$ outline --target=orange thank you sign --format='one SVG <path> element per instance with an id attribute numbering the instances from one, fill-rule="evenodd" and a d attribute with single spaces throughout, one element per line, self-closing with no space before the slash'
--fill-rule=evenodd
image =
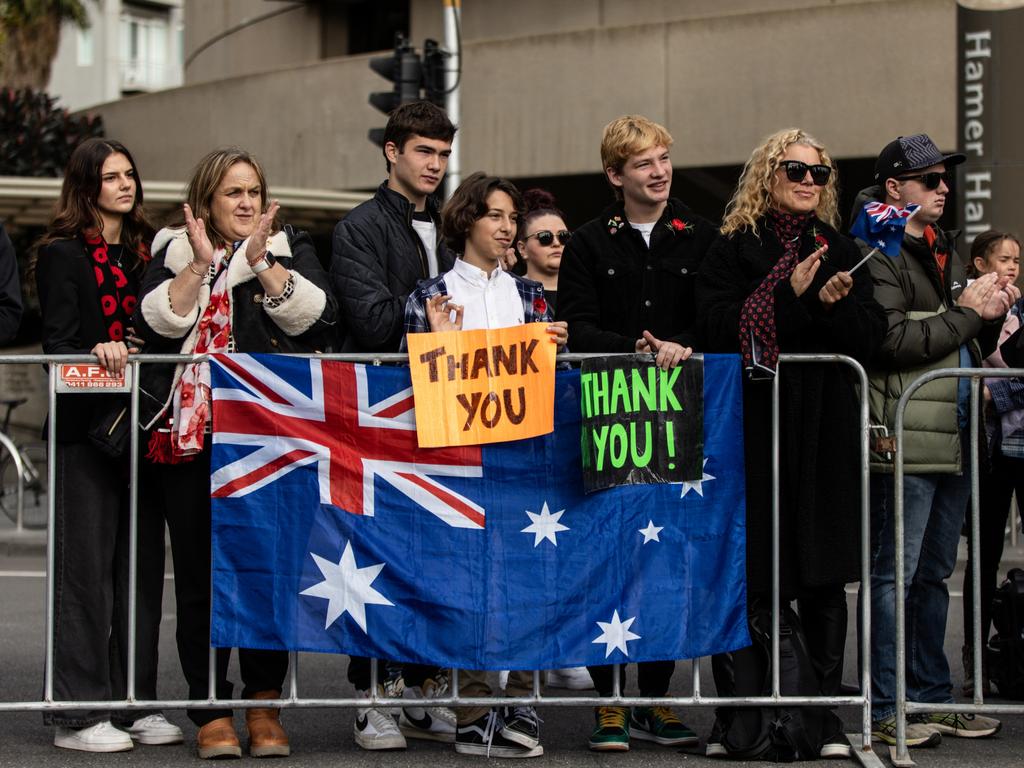
<path id="1" fill-rule="evenodd" d="M 483 444 L 529 438 L 553 431 L 554 377 L 556 346 L 551 340 L 544 323 L 530 323 L 502 329 L 409 334 L 407 338 L 413 387 L 419 447 L 434 447 Z"/>

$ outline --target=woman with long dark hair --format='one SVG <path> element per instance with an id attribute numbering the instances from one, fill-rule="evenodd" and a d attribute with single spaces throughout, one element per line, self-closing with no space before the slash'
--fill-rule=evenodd
<path id="1" fill-rule="evenodd" d="M 56 454 L 53 693 L 57 701 L 101 701 L 126 697 L 129 522 L 129 457 L 123 447 L 101 443 L 127 419 L 127 395 L 59 395 L 56 417 Z M 138 351 L 129 321 L 136 305 L 140 275 L 149 256 L 147 246 L 153 231 L 144 213 L 142 184 L 133 158 L 123 144 L 107 139 L 88 139 L 70 157 L 54 218 L 39 245 L 35 273 L 42 313 L 43 351 L 48 354 L 92 354 L 112 376 L 124 372 L 129 352 Z M 141 699 L 156 699 L 156 673 L 163 572 L 163 523 L 140 508 L 138 532 L 136 696 Z M 107 710 L 67 710 L 45 712 L 44 722 L 57 726 L 55 746 L 100 753 L 132 749 L 132 736 L 143 743 L 176 743 L 182 740 L 181 730 L 157 713 L 121 713 L 121 720 L 129 732 L 113 727 Z"/>
<path id="2" fill-rule="evenodd" d="M 145 274 L 137 316 L 140 331 L 154 351 L 201 355 L 225 352 L 330 352 L 335 335 L 336 304 L 308 234 L 276 225 L 277 202 L 270 200 L 262 167 L 252 155 L 239 148 L 215 150 L 199 161 L 186 190 L 183 225 L 160 230 L 153 243 L 154 257 Z M 177 644 L 191 699 L 207 699 L 209 687 L 211 537 L 210 436 L 212 405 L 209 362 L 192 362 L 175 366 L 150 366 L 142 377 L 143 427 L 150 430 L 147 479 L 152 478 L 153 501 L 163 503 L 171 538 L 178 615 Z M 240 648 L 239 659 L 243 698 L 279 700 L 288 664 L 287 652 Z M 241 749 L 231 710 L 193 709 L 187 714 L 200 729 L 196 740 L 200 758 L 241 757 Z M 291 748 L 275 707 L 246 709 L 250 755 L 257 757 L 289 755 Z M 233 690 L 226 673 L 231 649 L 218 649 L 214 685 L 217 698 L 230 699 Z"/>

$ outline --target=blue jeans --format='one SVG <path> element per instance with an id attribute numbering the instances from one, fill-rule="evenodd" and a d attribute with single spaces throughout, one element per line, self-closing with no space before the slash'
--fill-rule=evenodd
<path id="1" fill-rule="evenodd" d="M 949 666 L 943 649 L 949 598 L 946 580 L 954 571 L 959 538 L 970 493 L 970 474 L 968 465 L 963 475 L 943 474 L 904 475 L 904 569 L 906 634 L 907 700 L 923 703 L 944 703 L 953 701 Z M 894 484 L 892 475 L 872 474 L 871 479 L 871 621 L 872 718 L 877 721 L 895 714 L 896 645 L 895 640 L 895 569 L 893 524 Z"/>

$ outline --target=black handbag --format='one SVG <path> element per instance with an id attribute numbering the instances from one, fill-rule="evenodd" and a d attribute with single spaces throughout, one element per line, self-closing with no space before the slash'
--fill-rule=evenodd
<path id="1" fill-rule="evenodd" d="M 113 458 L 121 458 L 127 454 L 130 444 L 130 426 L 131 422 L 128 405 L 115 403 L 108 406 L 95 408 L 88 433 L 88 438 L 93 445 L 104 454 Z"/>

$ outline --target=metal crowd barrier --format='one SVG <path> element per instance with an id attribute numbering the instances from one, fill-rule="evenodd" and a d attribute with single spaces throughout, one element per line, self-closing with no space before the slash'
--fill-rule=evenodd
<path id="1" fill-rule="evenodd" d="M 980 576 L 979 411 L 980 379 L 985 378 L 1024 378 L 1024 369 L 970 368 L 946 368 L 926 372 L 908 385 L 897 405 L 894 424 L 896 447 L 894 467 L 895 607 L 896 631 L 896 745 L 891 756 L 895 766 L 914 766 L 906 744 L 906 716 L 918 713 L 953 711 L 966 714 L 1024 714 L 1024 704 L 985 704 L 983 687 L 980 683 L 982 667 Z M 906 660 L 906 623 L 904 563 L 904 421 L 907 407 L 915 392 L 923 386 L 941 378 L 970 378 L 970 439 L 971 499 L 970 511 L 973 612 L 972 623 L 974 694 L 972 703 L 936 704 L 907 701 Z"/>
<path id="2" fill-rule="evenodd" d="M 533 672 L 533 691 L 529 696 L 458 697 L 458 669 L 452 671 L 450 696 L 430 699 L 402 698 L 402 706 L 487 706 L 498 705 L 593 706 L 597 704 L 617 706 L 733 706 L 737 707 L 858 706 L 862 713 L 861 740 L 851 739 L 853 755 L 864 765 L 881 765 L 871 749 L 870 672 L 870 571 L 869 460 L 868 445 L 869 429 L 868 380 L 862 365 L 848 356 L 833 354 L 781 354 L 780 366 L 831 363 L 851 367 L 860 389 L 861 495 L 861 525 L 862 541 L 859 640 L 862 649 L 859 673 L 860 691 L 857 695 L 823 696 L 785 696 L 781 694 L 779 664 L 780 569 L 779 562 L 780 376 L 772 382 L 772 470 L 773 474 L 772 533 L 772 693 L 766 696 L 730 697 L 706 695 L 701 690 L 700 659 L 691 659 L 692 695 L 657 698 L 622 695 L 618 663 L 613 668 L 613 697 L 598 699 L 592 696 L 543 696 L 539 672 Z M 215 650 L 210 648 L 208 698 L 200 700 L 138 700 L 135 695 L 137 531 L 138 500 L 136 482 L 139 458 L 139 369 L 143 364 L 193 362 L 206 356 L 174 355 L 132 355 L 128 365 L 132 369 L 131 408 L 129 599 L 128 677 L 126 699 L 119 701 L 53 701 L 53 644 L 54 599 L 52 587 L 54 570 L 55 471 L 48 472 L 48 516 L 46 558 L 46 644 L 43 701 L 0 702 L 0 711 L 48 711 L 75 709 L 108 709 L 113 710 L 262 708 L 269 706 L 292 708 L 395 706 L 395 700 L 377 694 L 379 677 L 376 659 L 371 665 L 371 698 L 301 698 L 298 683 L 298 653 L 290 652 L 287 688 L 278 700 L 233 699 L 226 700 L 215 698 Z M 96 363 L 92 355 L 0 355 L 0 364 Z M 341 354 L 292 356 L 371 364 L 405 363 L 408 355 L 396 354 Z M 49 365 L 49 413 L 56 413 L 56 365 Z M 48 466 L 55 465 L 56 419 L 49 419 Z M 571 353 L 558 356 L 559 361 L 574 362 L 605 355 Z"/>

